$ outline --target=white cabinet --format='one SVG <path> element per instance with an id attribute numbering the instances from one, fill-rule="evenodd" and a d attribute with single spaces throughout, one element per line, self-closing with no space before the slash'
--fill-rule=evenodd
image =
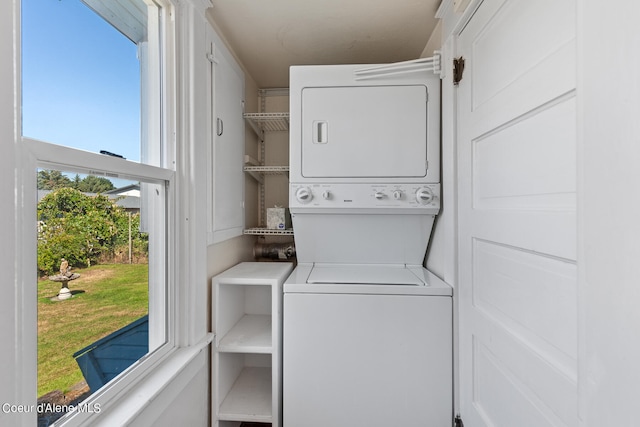
<path id="1" fill-rule="evenodd" d="M 212 425 L 219 427 L 236 427 L 240 421 L 270 423 L 274 426 L 281 426 L 282 402 L 281 369 L 282 363 L 282 285 L 292 270 L 292 263 L 246 262 L 236 266 L 212 278 L 213 311 L 212 315 L 213 327 L 216 336 L 212 367 Z"/>
<path id="2" fill-rule="evenodd" d="M 245 134 L 245 126 L 243 117 L 244 103 L 244 75 L 241 69 L 215 32 L 209 29 L 207 33 L 208 47 L 207 57 L 210 63 L 209 93 L 211 93 L 210 112 L 208 117 L 211 140 L 209 148 L 210 173 L 209 210 L 210 214 L 209 225 L 209 244 L 215 243 L 242 235 L 244 227 L 244 177 L 242 169 L 244 160 Z"/>

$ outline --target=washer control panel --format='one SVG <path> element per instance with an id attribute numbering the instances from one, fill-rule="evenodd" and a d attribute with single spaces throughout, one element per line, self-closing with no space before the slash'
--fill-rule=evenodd
<path id="1" fill-rule="evenodd" d="M 427 208 L 431 210 L 435 209 L 439 210 L 440 204 L 440 184 L 336 184 L 332 183 L 324 184 L 292 184 L 290 186 L 290 208 L 301 207 L 330 208 L 352 208 L 357 209 L 380 208 Z"/>

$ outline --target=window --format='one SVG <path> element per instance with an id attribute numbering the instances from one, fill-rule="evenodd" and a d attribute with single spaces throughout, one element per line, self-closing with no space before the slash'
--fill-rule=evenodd
<path id="1" fill-rule="evenodd" d="M 165 60 L 169 44 L 165 41 L 170 32 L 166 9 L 170 4 L 148 0 L 125 0 L 117 2 L 106 0 L 22 0 L 23 141 L 30 155 L 34 196 L 39 189 L 38 218 L 38 268 L 41 272 L 39 302 L 47 309 L 40 310 L 38 324 L 43 334 L 56 329 L 65 330 L 54 339 L 66 343 L 76 338 L 88 322 L 101 331 L 84 336 L 85 341 L 63 351 L 80 367 L 92 351 L 111 337 L 128 333 L 132 328 L 148 326 L 145 351 L 127 362 L 120 354 L 109 361 L 119 366 L 120 372 L 135 372 L 168 351 L 173 345 L 170 327 L 172 308 L 168 296 L 171 292 L 172 226 L 170 222 L 174 195 L 173 149 L 167 137 L 171 128 L 169 101 Z M 143 267 L 125 272 L 120 267 L 106 273 L 95 265 L 129 264 L 135 256 L 135 243 Z M 74 384 L 52 382 L 54 388 L 40 387 L 45 380 L 39 375 L 39 394 L 73 389 Z M 94 386 L 90 389 L 92 403 L 108 397 L 110 384 L 106 387 Z M 100 274 L 115 275 L 113 280 L 97 283 L 82 280 Z M 56 370 L 56 366 L 38 367 L 49 372 L 64 374 L 65 369 Z M 121 293 L 114 299 L 98 293 L 108 287 L 110 295 Z M 45 341 L 39 335 L 39 352 L 44 351 Z M 66 200 L 67 211 L 59 206 L 59 198 Z M 92 374 L 81 370 L 88 383 Z M 46 342 L 58 351 L 63 346 Z M 44 414 L 54 421 L 59 414 Z M 54 283 L 61 284 L 56 292 L 50 285 Z M 94 316 L 95 311 L 103 311 L 105 316 Z M 55 240 L 66 242 L 54 248 Z"/>
<path id="2" fill-rule="evenodd" d="M 79 0 L 40 1 L 36 0 L 22 0 L 22 63 L 23 85 L 22 95 L 23 117 L 23 136 L 98 153 L 102 150 L 117 153 L 130 160 L 140 161 L 140 87 L 141 75 L 136 43 L 129 39 Z"/>

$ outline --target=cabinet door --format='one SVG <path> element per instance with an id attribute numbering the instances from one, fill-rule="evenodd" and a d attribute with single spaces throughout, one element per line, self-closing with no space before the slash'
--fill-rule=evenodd
<path id="1" fill-rule="evenodd" d="M 243 107 L 244 99 L 244 74 L 222 42 L 213 30 L 209 29 L 208 34 L 209 57 L 211 62 L 211 83 L 212 99 L 211 130 L 212 139 L 211 156 L 211 196 L 209 241 L 213 244 L 242 234 L 244 226 L 244 184 L 243 161 L 245 136 L 244 135 Z"/>

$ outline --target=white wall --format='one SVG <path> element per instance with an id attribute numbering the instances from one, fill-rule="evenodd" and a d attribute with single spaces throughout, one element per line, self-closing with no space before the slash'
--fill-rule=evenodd
<path id="1" fill-rule="evenodd" d="M 640 4 L 633 0 L 615 0 L 606 2 L 580 2 L 578 23 L 579 41 L 578 96 L 582 109 L 579 121 L 582 142 L 579 146 L 579 245 L 578 249 L 581 316 L 581 414 L 584 426 L 639 425 L 638 416 L 635 412 L 640 394 L 640 246 L 640 90 L 640 35 L 637 18 L 640 14 Z"/>
<path id="2" fill-rule="evenodd" d="M 130 425 L 138 427 L 142 426 L 165 427 L 185 426 L 192 427 L 209 425 L 207 414 L 209 410 L 209 378 L 210 352 L 206 348 L 178 375 L 165 390 L 152 400 L 142 413 L 130 420 Z"/>
<path id="3" fill-rule="evenodd" d="M 427 43 L 420 57 L 423 58 L 429 57 L 433 55 L 434 51 L 441 50 L 442 42 L 442 22 L 438 21 L 432 33 L 429 38 Z"/>

